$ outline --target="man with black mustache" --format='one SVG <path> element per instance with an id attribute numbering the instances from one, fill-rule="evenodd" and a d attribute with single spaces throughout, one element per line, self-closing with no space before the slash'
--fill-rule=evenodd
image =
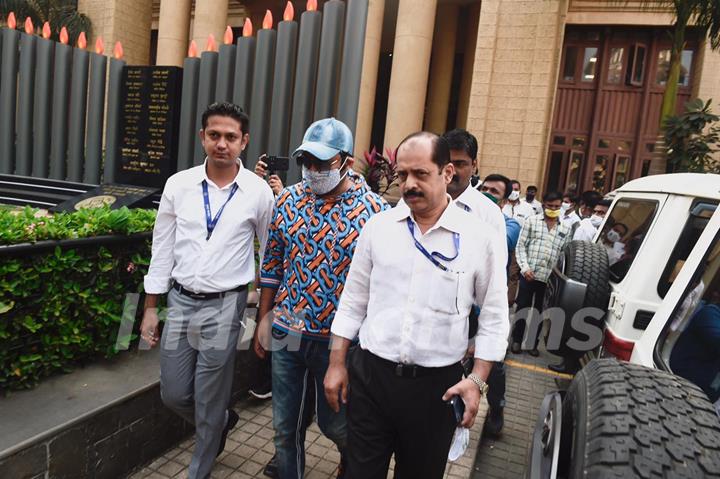
<path id="1" fill-rule="evenodd" d="M 395 454 L 395 478 L 413 478 L 438 479 L 443 476 L 454 429 L 459 425 L 469 429 L 473 424 L 492 364 L 504 358 L 509 328 L 505 271 L 506 246 L 496 241 L 496 231 L 486 227 L 471 213 L 453 203 L 446 189 L 455 173 L 447 140 L 432 133 L 422 132 L 408 136 L 397 149 L 397 172 L 404 203 L 370 218 L 361 233 L 332 327 L 333 343 L 329 366 L 324 383 L 327 402 L 335 411 L 348 402 L 347 479 L 378 479 L 386 477 L 391 454 Z M 460 362 L 467 350 L 468 317 L 474 304 L 481 307 L 472 373 L 465 380 Z M 465 412 L 459 424 L 447 402 L 455 396 L 464 402 Z M 346 357 L 351 342 L 359 334 L 360 348 L 353 353 L 346 368 Z"/>
<path id="2" fill-rule="evenodd" d="M 447 187 L 447 192 L 456 205 L 477 217 L 482 224 L 490 228 L 500 250 L 505 251 L 506 236 L 505 220 L 502 212 L 493 201 L 471 185 L 471 177 L 477 166 L 477 154 L 478 148 L 476 138 L 465 129 L 453 129 L 441 135 L 446 141 L 450 150 L 450 161 L 454 168 L 455 173 Z M 411 190 L 404 193 L 398 205 L 405 205 L 405 198 L 423 198 L 423 193 L 419 190 Z M 507 259 L 499 258 L 504 268 Z M 474 334 L 474 330 L 472 323 L 470 333 Z"/>

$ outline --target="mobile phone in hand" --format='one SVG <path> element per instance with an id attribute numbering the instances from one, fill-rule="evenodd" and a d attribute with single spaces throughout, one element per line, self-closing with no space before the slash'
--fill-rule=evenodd
<path id="1" fill-rule="evenodd" d="M 289 170 L 289 163 L 290 159 L 288 157 L 274 156 L 268 156 L 263 160 L 267 165 L 266 169 L 270 172 L 287 171 Z"/>
<path id="2" fill-rule="evenodd" d="M 456 395 L 451 398 L 448 402 L 452 409 L 457 426 L 462 422 L 465 410 L 465 404 L 462 398 Z"/>

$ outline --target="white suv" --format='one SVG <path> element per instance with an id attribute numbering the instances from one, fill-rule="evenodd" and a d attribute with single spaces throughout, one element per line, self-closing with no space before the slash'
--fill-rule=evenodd
<path id="1" fill-rule="evenodd" d="M 565 252 L 550 278 L 547 301 L 553 306 L 575 310 L 590 306 L 604 308 L 602 344 L 589 350 L 586 358 L 601 357 L 590 361 L 575 377 L 566 393 L 551 393 L 544 400 L 533 439 L 529 472 L 529 478 L 598 478 L 657 477 L 720 478 L 720 421 L 716 407 L 720 410 L 720 209 L 720 175 L 677 174 L 647 177 L 630 182 L 617 190 L 611 207 L 593 243 L 573 242 Z M 563 339 L 577 334 L 573 331 L 564 331 Z"/>

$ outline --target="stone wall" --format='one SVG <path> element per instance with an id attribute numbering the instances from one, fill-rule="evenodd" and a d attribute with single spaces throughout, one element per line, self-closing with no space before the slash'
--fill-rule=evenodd
<path id="1" fill-rule="evenodd" d="M 693 91 L 694 95 L 704 100 L 713 99 L 713 112 L 720 115 L 720 52 L 711 50 L 709 43 L 705 42 L 699 53 L 700 57 L 698 64 L 699 77 L 696 75 L 696 91 Z"/>
<path id="2" fill-rule="evenodd" d="M 95 38 L 102 36 L 107 53 L 111 54 L 115 41 L 120 41 L 123 46 L 125 59 L 129 65 L 148 65 L 150 56 L 150 44 L 152 17 L 152 2 L 147 0 L 78 0 L 78 10 L 90 17 L 93 27 L 93 34 L 89 41 L 89 49 L 93 50 Z"/>
<path id="3" fill-rule="evenodd" d="M 481 9 L 468 119 L 468 130 L 478 137 L 480 176 L 498 172 L 519 180 L 523 185 L 540 184 L 543 176 L 549 131 L 551 123 L 556 81 L 564 30 L 564 19 L 567 8 L 567 0 L 484 0 Z"/>

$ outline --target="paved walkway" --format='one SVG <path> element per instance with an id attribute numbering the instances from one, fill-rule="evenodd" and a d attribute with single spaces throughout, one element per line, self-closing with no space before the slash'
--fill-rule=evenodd
<path id="1" fill-rule="evenodd" d="M 543 397 L 549 392 L 560 389 L 565 389 L 570 381 L 566 379 L 558 379 L 558 375 L 546 369 L 547 365 L 558 362 L 559 358 L 541 350 L 541 355 L 535 358 L 527 354 L 516 355 L 508 352 L 506 359 L 506 371 L 507 375 L 505 421 L 501 437 L 496 440 L 483 436 L 477 455 L 472 479 L 513 479 L 525 477 L 530 450 L 530 444 L 538 413 Z"/>
<path id="2" fill-rule="evenodd" d="M 225 448 L 212 472 L 212 478 L 223 479 L 267 478 L 261 472 L 274 453 L 271 401 L 261 402 L 249 399 L 236 404 L 235 409 L 240 416 L 240 420 L 229 436 Z M 340 456 L 333 443 L 322 435 L 316 423 L 313 423 L 306 433 L 306 479 L 335 479 Z M 191 459 L 194 442 L 192 438 L 182 443 L 140 470 L 130 475 L 131 479 L 151 478 L 156 479 L 183 478 L 187 476 L 187 468 Z M 470 443 L 466 454 L 455 463 L 447 465 L 445 478 L 450 479 L 469 479 L 472 473 L 472 467 L 488 403 L 483 401 L 475 424 L 470 434 Z"/>

